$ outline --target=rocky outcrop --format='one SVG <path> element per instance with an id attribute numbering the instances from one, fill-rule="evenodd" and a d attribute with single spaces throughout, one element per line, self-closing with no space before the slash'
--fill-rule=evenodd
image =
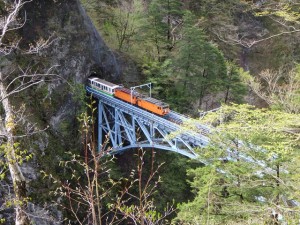
<path id="1" fill-rule="evenodd" d="M 38 73 L 50 73 L 54 76 L 45 78 L 45 82 L 41 85 L 22 92 L 12 99 L 13 105 L 18 106 L 22 103 L 26 103 L 26 111 L 31 114 L 28 120 L 35 123 L 36 129 L 43 129 L 50 125 L 48 129 L 44 132 L 26 139 L 27 149 L 34 154 L 34 159 L 27 163 L 22 165 L 23 171 L 27 181 L 27 190 L 34 201 L 28 204 L 28 212 L 34 224 L 60 224 L 63 215 L 50 204 L 51 200 L 40 195 L 47 194 L 49 181 L 41 181 L 39 173 L 41 169 L 52 169 L 57 172 L 57 166 L 63 152 L 69 150 L 71 139 L 78 143 L 78 139 L 74 140 L 77 134 L 76 119 L 76 110 L 81 103 L 73 96 L 78 94 L 71 84 L 84 84 L 86 80 L 93 72 L 101 77 L 114 82 L 120 79 L 121 73 L 117 60 L 114 54 L 106 45 L 83 9 L 79 0 L 40 0 L 26 3 L 20 15 L 27 20 L 22 28 L 16 31 L 20 41 L 18 50 L 1 60 L 1 71 L 21 73 L 17 68 L 21 68 L 24 72 L 27 68 Z M 12 211 L 8 209 L 4 214 L 0 214 L 0 218 L 7 217 L 6 224 L 14 224 L 13 216 L 9 216 Z M 7 194 L 5 189 L 0 188 L 0 197 Z M 11 186 L 11 181 L 8 177 L 5 184 Z M 38 45 L 45 42 L 48 46 Z M 26 50 L 32 50 L 30 55 Z M 3 204 L 0 200 L 0 209 Z"/>
<path id="2" fill-rule="evenodd" d="M 66 81 L 71 82 L 84 83 L 87 77 L 92 73 L 96 73 L 106 79 L 113 81 L 119 79 L 121 73 L 114 53 L 107 47 L 82 7 L 79 0 L 43 0 L 30 2 L 24 7 L 27 14 L 27 21 L 21 32 L 23 47 L 28 49 L 31 45 L 35 45 L 38 40 L 49 40 L 49 46 L 38 53 L 38 61 L 45 60 L 45 73 L 50 67 L 54 67 L 53 71 L 62 78 L 48 84 L 48 91 L 50 95 L 55 91 L 57 96 L 65 97 L 56 107 L 53 111 L 53 115 L 48 115 L 51 119 L 52 128 L 57 129 L 58 125 L 62 118 L 74 114 L 67 109 L 72 109 L 72 101 L 69 95 L 65 93 L 57 94 L 66 91 L 67 85 Z"/>
<path id="3" fill-rule="evenodd" d="M 107 78 L 113 79 L 117 79 L 120 73 L 116 59 L 113 53 L 105 44 L 82 7 L 78 0 L 67 0 L 61 1 L 42 0 L 40 1 L 34 1 L 26 5 L 25 9 L 27 13 L 27 21 L 22 31 L 22 35 L 25 43 L 35 42 L 38 38 L 42 37 L 45 39 L 51 37 L 56 40 L 42 53 L 52 65 L 58 65 L 57 71 L 65 78 L 76 78 L 77 81 L 83 81 L 93 70 L 101 74 Z"/>

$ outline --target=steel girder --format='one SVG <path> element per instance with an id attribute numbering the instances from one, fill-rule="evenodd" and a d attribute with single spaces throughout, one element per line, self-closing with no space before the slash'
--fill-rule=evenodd
<path id="1" fill-rule="evenodd" d="M 183 130 L 181 126 L 175 123 L 161 117 L 153 114 L 135 106 L 99 92 L 86 86 L 88 92 L 98 99 L 98 137 L 99 149 L 106 148 L 108 143 L 112 148 L 111 153 L 119 153 L 131 148 L 153 148 L 172 151 L 186 156 L 190 158 L 196 158 L 199 156 L 194 152 L 193 148 L 198 147 L 203 147 L 207 145 L 209 141 L 209 139 L 199 133 Z M 105 136 L 110 140 L 108 141 L 104 140 Z"/>

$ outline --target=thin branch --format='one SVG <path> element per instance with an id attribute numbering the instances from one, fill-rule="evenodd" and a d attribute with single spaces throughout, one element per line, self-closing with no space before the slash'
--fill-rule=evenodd
<path id="1" fill-rule="evenodd" d="M 26 12 L 24 22 L 21 23 L 17 22 L 17 17 L 20 10 L 25 4 L 30 2 L 33 0 L 24 1 L 20 0 L 16 0 L 8 13 L 8 16 L 3 16 L 5 17 L 1 18 L 0 28 L 1 32 L 0 37 L 0 43 L 2 46 L 2 42 L 4 37 L 7 33 L 7 32 L 19 29 L 24 26 L 24 25 L 26 21 Z"/>
<path id="2" fill-rule="evenodd" d="M 47 40 L 45 40 L 42 38 L 41 38 L 34 44 L 30 44 L 28 49 L 23 53 L 25 54 L 36 54 L 47 48 L 56 41 L 57 41 L 61 38 L 54 38 L 55 34 L 54 32 Z"/>
<path id="3" fill-rule="evenodd" d="M 251 40 L 245 41 L 242 40 L 245 39 L 244 36 L 242 38 L 238 39 L 234 39 L 230 38 L 231 39 L 226 39 L 219 34 L 215 32 L 213 32 L 218 38 L 221 41 L 229 44 L 236 45 L 240 45 L 246 48 L 250 48 L 259 43 L 262 42 L 269 40 L 273 38 L 285 35 L 300 32 L 300 29 L 296 29 L 292 31 L 285 31 L 272 35 L 268 36 L 268 37 L 257 40 L 249 41 Z"/>

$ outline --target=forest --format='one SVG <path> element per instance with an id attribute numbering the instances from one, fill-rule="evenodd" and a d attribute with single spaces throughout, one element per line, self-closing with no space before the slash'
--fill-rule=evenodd
<path id="1" fill-rule="evenodd" d="M 299 224 L 300 216 L 300 2 L 290 0 L 94 0 L 0 0 L 0 141 L 0 224 L 28 225 L 33 224 L 89 224 L 93 225 L 122 224 L 150 225 L 159 224 L 187 225 L 206 224 L 260 224 L 264 225 Z M 190 117 L 190 121 L 182 125 L 184 129 L 196 129 L 190 124 L 199 123 L 209 127 L 209 144 L 203 148 L 194 148 L 200 159 L 189 159 L 176 153 L 157 149 L 131 149 L 121 154 L 111 156 L 109 148 L 97 149 L 97 102 L 85 92 L 86 80 L 91 74 L 115 83 L 121 83 L 128 87 L 151 82 L 153 96 L 169 104 L 172 110 Z M 103 146 L 110 142 L 108 135 Z"/>

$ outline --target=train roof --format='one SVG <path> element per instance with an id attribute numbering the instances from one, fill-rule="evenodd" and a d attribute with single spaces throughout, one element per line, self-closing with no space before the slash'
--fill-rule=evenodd
<path id="1" fill-rule="evenodd" d="M 128 94 L 132 94 L 134 96 L 138 97 L 142 97 L 142 94 L 136 91 L 131 92 L 131 90 L 123 87 L 119 87 L 118 90 L 122 90 L 120 91 L 124 92 Z"/>
<path id="2" fill-rule="evenodd" d="M 112 88 L 116 88 L 121 86 L 112 83 L 108 81 L 95 77 L 90 77 L 89 80 L 97 82 Z"/>
<path id="3" fill-rule="evenodd" d="M 143 98 L 143 100 L 147 101 L 162 107 L 169 107 L 169 104 L 166 103 L 159 100 L 155 99 L 151 97 L 145 97 L 147 98 Z"/>
<path id="4" fill-rule="evenodd" d="M 144 95 L 136 91 L 133 91 L 132 94 L 133 96 L 138 97 L 139 97 L 144 100 L 157 105 L 161 107 L 169 107 L 169 104 L 163 102 L 159 100 L 155 99 L 151 97 L 147 97 Z M 123 92 L 128 93 L 126 94 L 131 94 L 131 90 L 123 87 L 121 87 L 117 89 L 120 90 Z"/>

